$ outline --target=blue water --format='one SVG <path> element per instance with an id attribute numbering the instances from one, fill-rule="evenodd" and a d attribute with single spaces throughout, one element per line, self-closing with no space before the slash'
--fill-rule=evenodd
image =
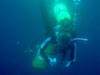
<path id="1" fill-rule="evenodd" d="M 32 59 L 33 53 L 31 52 L 25 52 L 25 51 L 29 46 L 30 48 L 31 43 L 39 37 L 44 31 L 43 23 L 41 17 L 40 12 L 41 14 L 38 0 L 0 0 L 0 75 L 56 75 L 54 74 L 59 75 L 100 75 L 100 8 L 99 10 L 100 1 L 98 0 L 83 0 L 81 6 L 80 12 L 81 14 L 81 18 L 79 26 L 78 26 L 80 34 L 81 37 L 85 37 L 89 39 L 89 41 L 88 42 L 80 43 L 78 45 L 77 55 L 77 59 L 75 63 L 70 67 L 66 69 L 65 68 L 63 69 L 57 68 L 59 69 L 52 69 L 48 68 L 47 70 L 37 71 L 32 68 Z"/>

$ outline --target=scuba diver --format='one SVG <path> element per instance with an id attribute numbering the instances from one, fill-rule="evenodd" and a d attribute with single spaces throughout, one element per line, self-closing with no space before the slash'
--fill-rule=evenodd
<path id="1" fill-rule="evenodd" d="M 36 54 L 34 60 L 33 58 L 33 63 L 32 63 L 34 67 L 38 67 L 35 65 L 41 65 L 39 64 L 40 62 L 42 67 L 43 65 L 43 63 L 48 64 L 50 64 L 52 66 L 57 64 L 61 64 L 65 66 L 65 67 L 69 67 L 74 61 L 75 63 L 76 55 L 76 50 L 77 44 L 76 46 L 76 41 L 80 40 L 85 41 L 89 40 L 88 39 L 82 38 L 77 38 L 77 35 L 75 25 L 73 23 L 73 17 L 70 12 L 70 10 L 69 10 L 66 2 L 63 1 L 65 0 L 40 0 L 41 14 L 43 16 L 43 20 L 42 18 L 44 25 L 46 34 L 45 32 L 45 39 L 42 40 L 38 45 Z M 39 58 L 42 61 L 38 61 Z"/>

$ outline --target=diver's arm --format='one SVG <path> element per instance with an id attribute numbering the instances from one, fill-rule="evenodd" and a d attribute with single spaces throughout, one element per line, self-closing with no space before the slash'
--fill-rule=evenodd
<path id="1" fill-rule="evenodd" d="M 76 58 L 76 53 L 77 47 L 76 43 L 71 43 L 68 48 L 69 53 L 70 53 L 68 57 L 67 56 L 67 61 L 65 65 L 65 67 L 69 67 L 71 64 L 75 62 Z"/>
<path id="2" fill-rule="evenodd" d="M 74 38 L 70 40 L 73 42 L 76 41 L 88 41 L 88 39 L 86 38 Z"/>
<path id="3" fill-rule="evenodd" d="M 70 55 L 68 59 L 66 60 L 68 60 L 65 66 L 65 67 L 69 67 L 74 61 L 75 63 L 76 58 L 76 54 L 77 46 L 76 41 L 88 41 L 88 39 L 84 38 L 75 38 L 71 39 L 71 42 L 68 48 L 69 52 L 70 50 Z"/>
<path id="4" fill-rule="evenodd" d="M 51 37 L 49 37 L 43 42 L 42 43 L 39 49 L 38 50 L 38 55 L 43 59 L 45 55 L 44 53 L 44 49 L 47 45 L 47 44 L 51 39 Z"/>
<path id="5" fill-rule="evenodd" d="M 45 48 L 51 40 L 51 37 L 48 37 L 41 45 L 40 50 L 39 48 L 38 53 L 40 57 L 40 59 L 44 60 L 43 59 L 48 63 L 50 63 L 50 65 L 54 65 L 56 62 L 57 61 L 56 58 L 52 58 L 47 56 L 46 55 L 44 52 Z"/>

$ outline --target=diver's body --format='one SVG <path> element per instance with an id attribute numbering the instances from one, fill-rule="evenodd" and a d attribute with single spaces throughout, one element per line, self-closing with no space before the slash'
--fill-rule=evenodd
<path id="1" fill-rule="evenodd" d="M 38 53 L 46 62 L 51 64 L 52 65 L 56 63 L 57 63 L 56 53 L 57 54 L 62 56 L 60 56 L 61 58 L 60 60 L 58 56 L 58 62 L 60 61 L 62 63 L 64 62 L 66 67 L 70 66 L 71 63 L 75 61 L 76 49 L 76 43 L 74 41 L 78 39 L 73 40 L 75 39 L 73 38 L 77 38 L 76 37 L 75 27 L 72 22 L 72 17 L 70 13 L 68 11 L 65 4 L 64 5 L 62 1 L 64 0 L 40 0 L 41 10 L 43 17 L 44 24 L 46 31 L 46 35 L 47 35 L 46 39 L 42 42 L 39 49 L 38 48 Z M 55 47 L 52 53 L 52 57 L 48 57 L 45 53 L 44 50 L 46 46 L 49 46 L 47 45 L 51 42 L 53 43 Z M 50 2 L 48 3 L 46 5 L 46 2 Z M 61 4 L 62 6 L 60 10 L 60 8 Z M 56 8 L 57 10 L 57 11 L 55 10 Z M 60 5 L 55 5 L 58 4 Z M 58 14 L 59 12 L 60 14 Z M 58 16 L 60 15 L 60 17 Z M 80 40 L 79 38 L 78 40 Z M 61 11 L 58 11 L 59 10 Z M 63 13 L 65 14 L 62 14 Z"/>
<path id="2" fill-rule="evenodd" d="M 54 13 L 53 9 L 55 4 L 58 3 L 60 4 L 60 1 L 62 4 L 62 1 L 60 0 L 56 1 L 58 0 L 49 0 L 51 1 L 47 0 L 42 0 L 40 1 L 42 14 L 43 15 L 43 19 L 45 26 L 48 37 L 46 39 L 41 45 L 44 44 L 45 44 L 45 45 L 41 47 L 42 48 L 38 50 L 38 54 L 39 52 L 40 54 L 46 61 L 47 62 L 52 62 L 50 61 L 54 59 L 48 59 L 50 58 L 46 56 L 44 52 L 44 48 L 48 45 L 48 43 L 52 41 L 55 45 L 55 47 L 54 54 L 58 54 L 57 53 L 62 55 L 61 61 L 64 62 L 62 61 L 66 61 L 66 58 L 67 60 L 68 61 L 73 61 L 75 57 L 74 58 L 75 54 L 75 48 L 73 43 L 71 43 L 71 39 L 74 38 L 75 29 L 72 23 L 72 21 L 70 21 L 70 19 L 66 17 L 62 18 L 61 21 L 57 21 L 57 20 Z M 69 53 L 69 57 L 68 60 L 66 57 L 66 55 L 69 50 L 70 55 Z M 48 1 L 50 4 L 44 4 Z M 49 9 L 48 7 L 49 5 Z"/>

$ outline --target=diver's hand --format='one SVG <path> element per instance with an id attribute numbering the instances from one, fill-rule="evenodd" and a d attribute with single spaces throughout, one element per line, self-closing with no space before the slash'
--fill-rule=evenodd
<path id="1" fill-rule="evenodd" d="M 68 61 L 65 66 L 65 67 L 69 67 L 71 65 L 71 61 Z"/>
<path id="2" fill-rule="evenodd" d="M 68 67 L 76 61 L 74 60 L 70 60 L 72 61 L 67 61 L 65 65 L 65 67 Z"/>
<path id="3" fill-rule="evenodd" d="M 52 58 L 48 57 L 49 61 L 50 61 L 50 65 L 54 66 L 53 65 L 57 62 L 57 59 L 56 58 Z"/>

